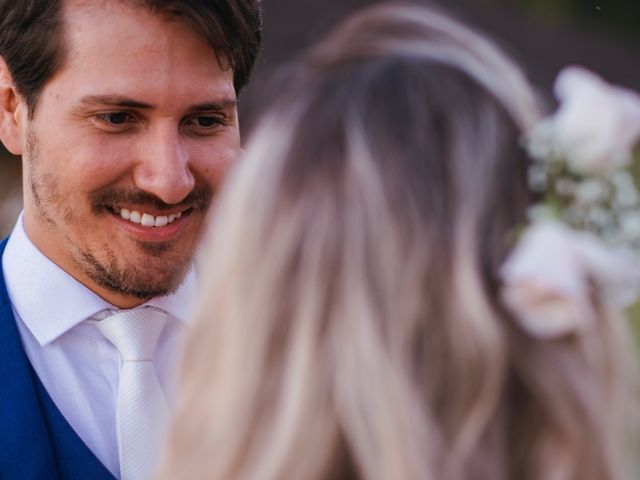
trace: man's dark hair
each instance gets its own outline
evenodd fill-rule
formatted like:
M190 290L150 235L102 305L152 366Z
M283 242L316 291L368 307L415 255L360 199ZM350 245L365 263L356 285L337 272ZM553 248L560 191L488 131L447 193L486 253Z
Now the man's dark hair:
M64 63L65 55L63 0L0 0L0 54L7 64L18 91L26 100L31 115L34 111L40 93L47 82ZM239 92L248 82L259 49L261 38L261 0L118 0L185 23L211 46L222 65L233 69L235 90Z

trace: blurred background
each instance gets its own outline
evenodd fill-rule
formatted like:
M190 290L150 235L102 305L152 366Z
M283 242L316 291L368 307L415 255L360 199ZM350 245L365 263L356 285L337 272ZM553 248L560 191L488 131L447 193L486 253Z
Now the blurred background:
M432 2L441 5L485 31L507 49L525 68L533 82L548 96L556 73L566 64L581 64L598 72L608 80L640 90L640 0L441 0ZM244 136L249 132L266 100L266 86L275 72L301 55L307 47L353 10L378 2L369 0L264 0L264 48L258 60L253 80L241 97L240 113ZM9 233L21 208L20 160L0 149L0 239Z

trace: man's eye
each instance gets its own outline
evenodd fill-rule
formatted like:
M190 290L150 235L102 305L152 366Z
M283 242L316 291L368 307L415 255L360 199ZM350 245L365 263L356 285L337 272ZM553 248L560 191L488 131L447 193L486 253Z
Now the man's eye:
M201 115L190 117L186 122L186 124L196 128L209 129L222 125L226 125L228 123L224 117L216 115Z
M110 112L112 113L107 113L99 115L98 116L99 119L109 124L114 125L122 125L126 123L132 119L131 114L124 112Z
M221 123L220 119L215 117L207 116L203 116L205 117L197 117L197 120L198 126L203 127L210 127L218 124Z

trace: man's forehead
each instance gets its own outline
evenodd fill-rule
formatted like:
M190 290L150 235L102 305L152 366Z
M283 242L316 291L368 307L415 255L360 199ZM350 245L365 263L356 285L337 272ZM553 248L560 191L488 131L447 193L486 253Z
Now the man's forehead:
M63 0L63 9L71 11L89 8L122 8L122 7L143 9L148 11L152 11L151 2L143 0Z
M46 87L49 93L66 97L74 104L100 101L104 104L117 104L119 100L174 110L197 109L204 105L215 106L209 110L227 110L235 107L236 95L233 79L233 71L221 65L208 43L182 24L170 21L143 8L129 6L135 2L68 0L65 30L65 57L61 67Z
M185 21L172 21L165 15L140 7L140 2L118 0L114 1L94 0L69 0L64 16L64 34L66 55L72 55L85 53L94 56L101 55L100 50L108 51L120 41L120 47L124 47L118 52L118 56L125 57L131 52L142 54L140 47L150 51L171 53L178 43L188 42L193 47L184 51L183 55L187 60L194 61L197 55L206 61L201 64L216 62L223 70L226 65L220 65L220 57L211 47L208 41L200 35ZM132 58L132 62L143 64L143 56ZM122 39L128 40L126 44L122 45ZM142 44L146 38L146 44Z
M62 17L65 32L68 33L69 29L75 29L82 31L87 28L87 24L93 18L108 15L118 14L127 17L151 18L158 24L166 26L167 28L178 25L185 33L198 38L204 43L211 45L215 43L205 36L202 28L189 20L189 15L175 14L170 8L165 9L145 0L63 0ZM221 52L217 52L211 47L212 53L220 58ZM123 23L121 30L127 32L127 25ZM132 36L137 32L131 31Z
M98 9L102 10L109 9L131 9L131 8L151 10L145 7L145 3L143 1L127 0L63 0L62 5L62 11L65 16L80 12L85 10Z
M124 14L140 14L161 20L168 23L180 23L187 26L187 22L179 15L169 15L169 10L165 10L152 6L150 3L143 0L63 0L62 7L62 17L63 21L66 26L79 24L80 25L90 16L97 13L103 15L115 13Z

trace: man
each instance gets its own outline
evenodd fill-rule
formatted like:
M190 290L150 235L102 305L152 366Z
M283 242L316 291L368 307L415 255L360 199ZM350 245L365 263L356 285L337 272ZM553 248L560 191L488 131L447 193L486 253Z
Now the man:
M1 243L0 319L0 479L107 478L144 478L154 467L150 445L158 443L156 423L150 412L163 411L165 400L171 407L176 350L194 288L192 256L203 221L219 182L240 149L236 95L247 81L260 43L260 0L0 0L0 138L9 151L23 157L24 210L10 238ZM138 342L138 335L145 337L139 359L126 352L127 342ZM143 326L133 334L125 330L134 324Z

